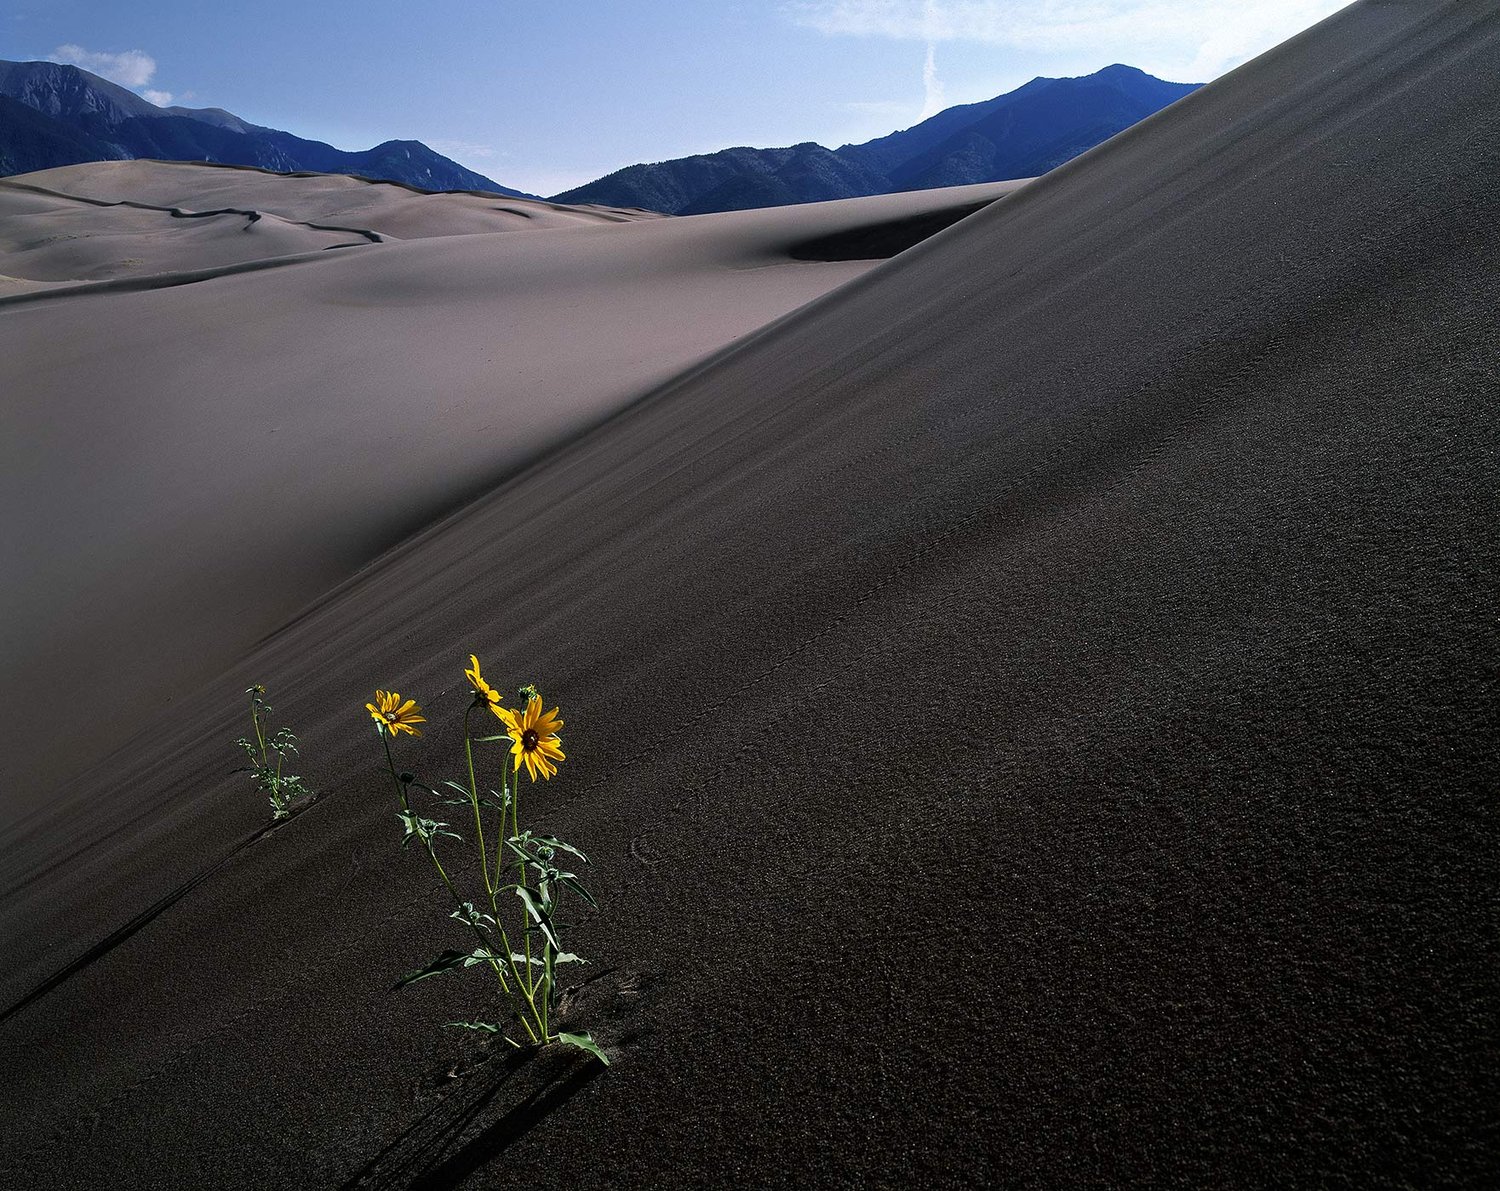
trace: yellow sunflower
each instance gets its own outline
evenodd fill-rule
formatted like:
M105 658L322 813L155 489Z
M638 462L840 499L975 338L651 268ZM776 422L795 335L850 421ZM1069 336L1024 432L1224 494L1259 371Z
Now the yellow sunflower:
M426 722L420 708L414 700L408 699L403 703L398 693L376 690L374 703L367 703L366 707L381 729L394 736L403 731L419 737L423 733L413 725Z
M555 761L565 760L556 731L563 726L557 707L543 714L541 695L531 694L524 711L515 712L502 708L495 708L497 716L504 722L513 742L511 753L514 759L514 768L518 773L523 763L534 782L539 774L548 780L556 771Z
M470 654L471 667L464 672L474 691L476 705L485 706L503 719L500 694L489 685L482 677L478 660L476 655Z

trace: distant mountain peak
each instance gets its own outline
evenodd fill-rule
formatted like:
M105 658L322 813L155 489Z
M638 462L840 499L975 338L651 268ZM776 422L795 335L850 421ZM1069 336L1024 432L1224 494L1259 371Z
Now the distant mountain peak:
M668 161L627 167L599 180L552 197L552 201L646 208L672 214L689 214L1022 178L1045 172L1191 92L1197 85L1163 81L1134 66L1116 63L1079 78L1036 77L1012 91L988 100L948 108L906 129L863 143L830 150L811 141L772 150L740 147Z
M0 121L0 176L90 161L144 158L251 166L279 172L328 172L396 182L426 190L486 191L514 197L535 197L498 184L414 140L391 140L364 151L345 151L283 131L255 125L221 108L159 107L132 92L76 66L61 63L0 61L0 94L9 117Z

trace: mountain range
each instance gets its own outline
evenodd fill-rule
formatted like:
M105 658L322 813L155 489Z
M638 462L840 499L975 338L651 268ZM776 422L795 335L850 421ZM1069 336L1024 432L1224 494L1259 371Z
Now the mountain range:
M47 62L0 62L0 176L98 160L161 159L252 166L283 173L321 172L395 181L431 191L480 190L531 198L466 168L417 141L391 140L364 151L346 151L279 130L256 125L218 108L159 107L123 87L74 66Z
M983 102L949 108L911 127L871 141L832 149L810 142L782 148L733 147L715 153L631 166L550 198L550 202L632 207L679 215L768 207L1037 176L1080 154L1195 90L1198 85L1167 82L1127 65L1116 64L1079 78L1037 78L1011 92ZM244 120L222 109L160 108L128 90L74 66L45 62L0 62L0 176L89 161L146 158L252 166L278 172L327 172L398 182L426 190L480 190L533 198L467 169L417 141L391 141L353 153Z
M550 201L639 207L679 215L792 204L1037 176L1076 156L1197 89L1200 84L1169 83L1130 66L1116 64L1080 78L1036 78L1016 90L987 101L949 108L910 128L864 143L831 150L811 142L785 148L761 149L741 147L653 164L634 165L554 197Z

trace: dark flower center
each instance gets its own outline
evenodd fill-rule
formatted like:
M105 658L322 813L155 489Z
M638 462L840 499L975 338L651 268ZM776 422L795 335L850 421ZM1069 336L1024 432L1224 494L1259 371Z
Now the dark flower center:
M538 745L539 740L538 735L535 730L527 729L522 733L521 740L522 748L524 752L535 751Z

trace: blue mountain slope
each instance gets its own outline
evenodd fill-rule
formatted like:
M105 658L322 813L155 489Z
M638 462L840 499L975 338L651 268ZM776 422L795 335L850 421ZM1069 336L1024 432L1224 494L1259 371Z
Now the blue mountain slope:
M346 151L279 130L254 125L220 109L159 108L131 92L77 67L47 62L0 62L0 100L10 101L0 113L0 173L20 173L90 160L146 158L253 166L283 172L309 171L343 173L372 179L394 181L427 190L478 190L519 197L531 197L465 168L417 141L389 141L365 151Z
M100 160L119 159L122 155L115 146L7 96L0 94L0 176L25 173L57 166Z
M829 150L814 144L772 149L741 147L670 161L632 166L554 197L552 201L641 207L673 214L695 214L1035 176L1091 148L1196 89L1197 85L1166 82L1132 67L1117 64L1075 80L1038 78L1007 94L983 102L949 108L908 129L858 145Z

